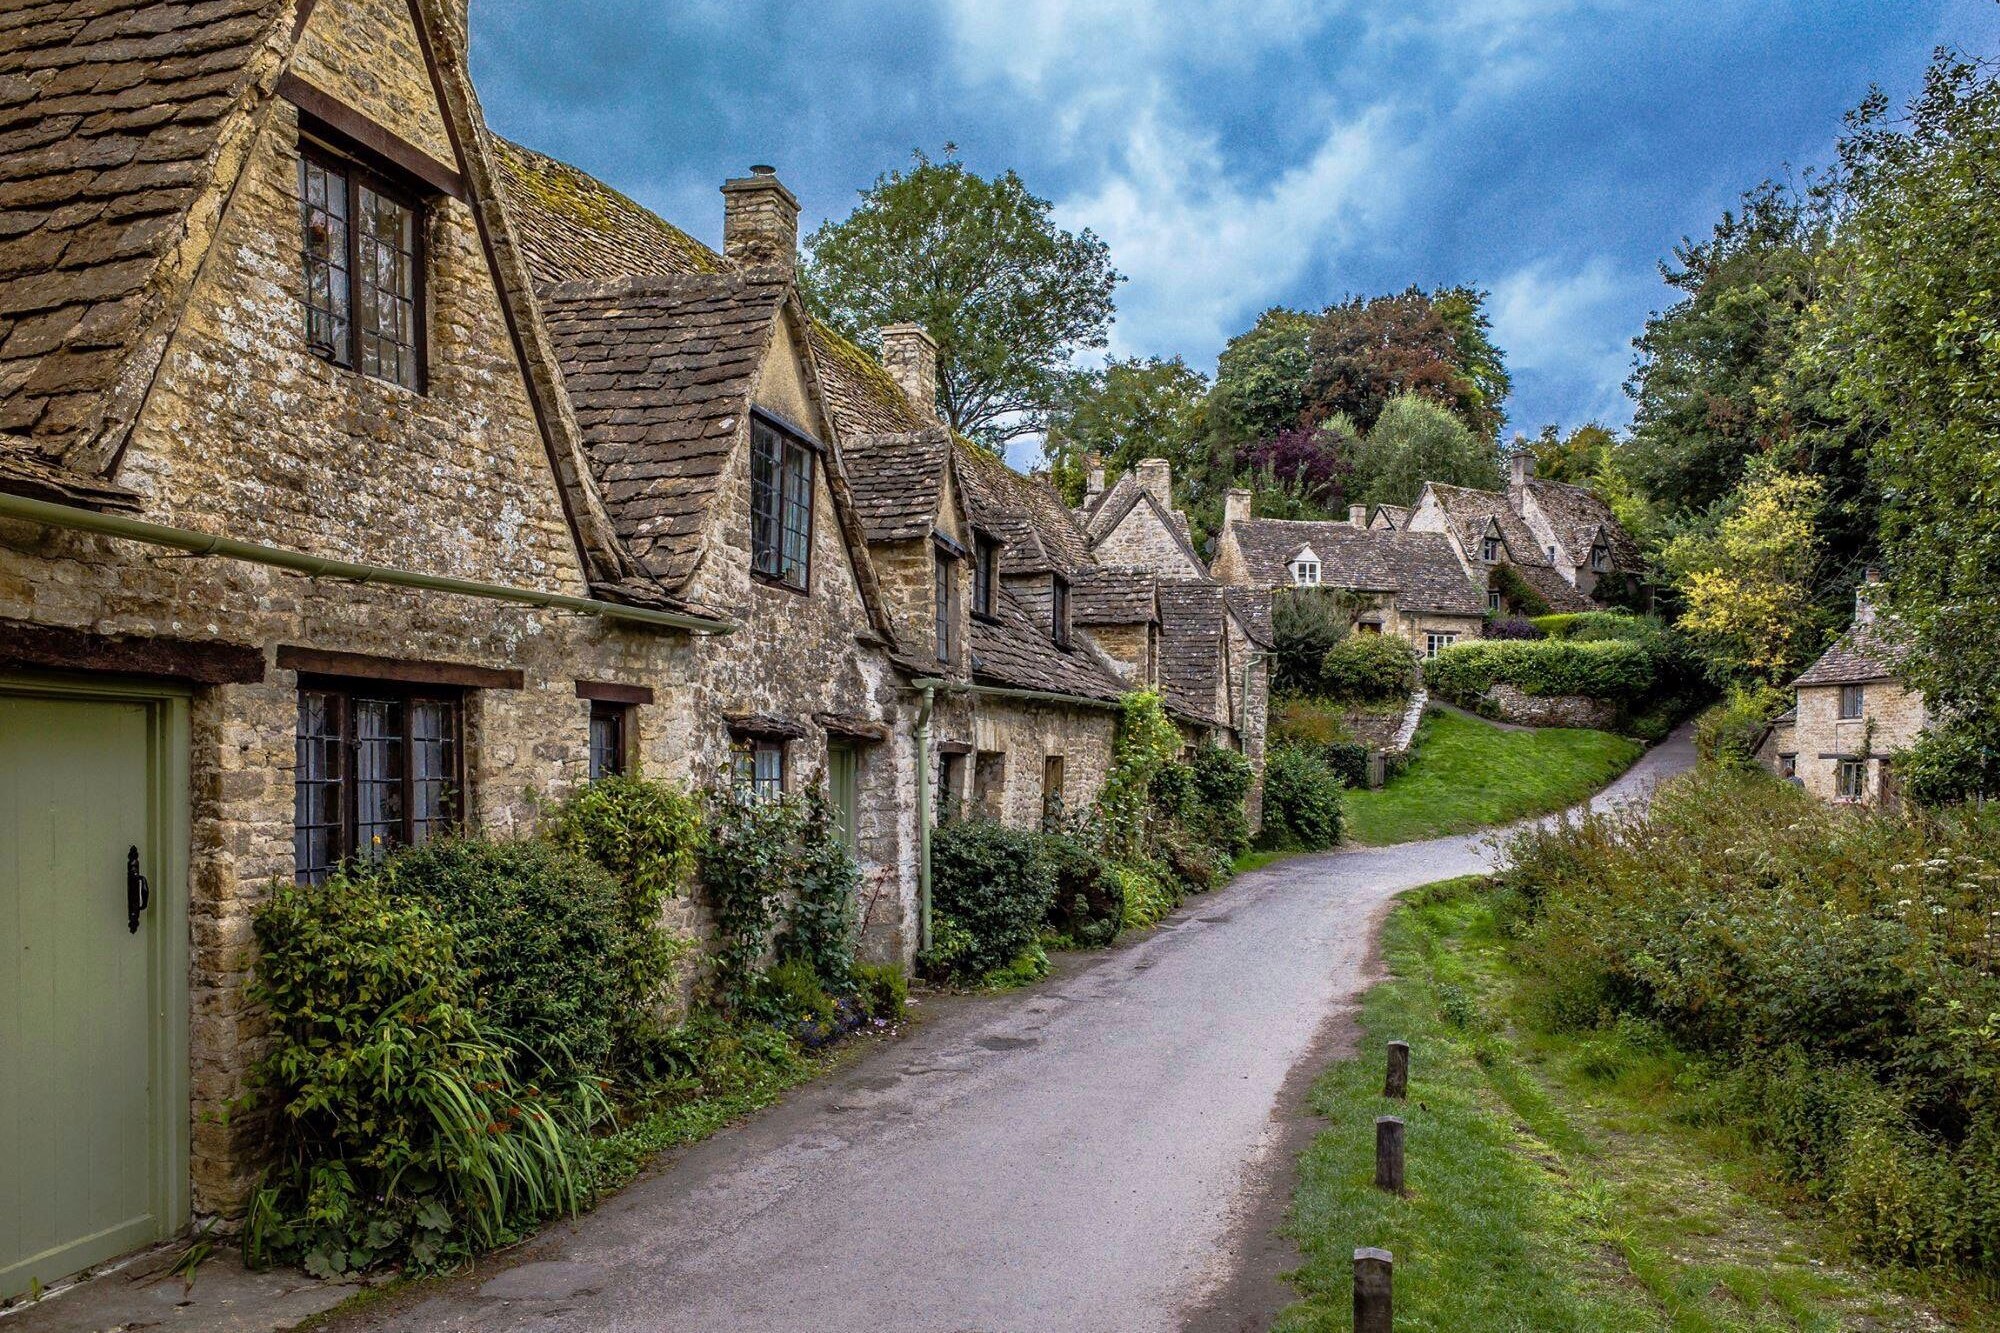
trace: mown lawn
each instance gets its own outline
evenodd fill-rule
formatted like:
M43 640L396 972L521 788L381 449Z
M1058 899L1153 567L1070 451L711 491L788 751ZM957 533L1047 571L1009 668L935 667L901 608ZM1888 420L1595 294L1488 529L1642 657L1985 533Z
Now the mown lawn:
M1640 742L1605 732L1578 729L1508 730L1462 714L1433 711L1422 724L1408 769L1378 791L1351 791L1346 796L1347 840L1364 845L1384 845L1474 830L1561 810L1585 800L1630 767L1644 751Z
M1652 1333L1658 1331L1996 1329L2000 1319L1962 1292L1842 1262L1832 1238L1795 1210L1761 1171L1756 1152L1726 1120L1698 1115L1697 1069L1684 1057L1623 1047L1614 1038L1526 1035L1511 1021L1512 971L1482 881L1468 879L1421 890L1391 916L1384 941L1393 977L1364 1000L1362 1054L1329 1070L1313 1091L1313 1106L1329 1123L1302 1160L1293 1221L1306 1262L1292 1279L1304 1298L1275 1324L1278 1333L1343 1333L1350 1327L1352 1251L1376 1245L1395 1255L1396 1329L1504 1333ZM1405 1116L1408 1195L1395 1199L1372 1188L1374 1117ZM1412 1043L1411 1097L1397 1104L1380 1097L1384 1043L1394 1038Z

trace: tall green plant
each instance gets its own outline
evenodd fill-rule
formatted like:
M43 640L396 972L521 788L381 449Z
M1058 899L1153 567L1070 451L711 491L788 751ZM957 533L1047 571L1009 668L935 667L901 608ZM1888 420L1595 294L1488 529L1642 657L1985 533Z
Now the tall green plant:
M1159 692L1148 690L1126 695L1121 704L1121 720L1112 765L1100 790L1097 812L1104 849L1116 859L1131 859L1144 853L1148 814L1152 805L1151 786L1160 771L1177 760L1183 744L1180 732L1166 715Z

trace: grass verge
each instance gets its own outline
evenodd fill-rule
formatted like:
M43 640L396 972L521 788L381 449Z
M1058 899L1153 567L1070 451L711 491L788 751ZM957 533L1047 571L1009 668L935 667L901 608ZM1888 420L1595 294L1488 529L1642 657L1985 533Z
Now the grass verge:
M1644 751L1640 742L1608 733L1581 729L1507 730L1470 716L1434 711L1422 723L1408 768L1379 791L1351 791L1346 794L1346 833L1352 843L1377 846L1471 831L1565 809L1588 798L1631 766Z
M2000 1318L1966 1294L1898 1273L1844 1264L1830 1235L1790 1211L1738 1129L1698 1113L1704 1104L1691 1062L1668 1051L1627 1049L1611 1034L1551 1037L1516 1028L1511 1011L1514 975L1481 880L1451 881L1416 893L1390 917L1384 940L1392 978L1365 997L1363 1055L1330 1069L1313 1091L1313 1106L1330 1123L1302 1159L1293 1220L1306 1262L1292 1278L1303 1296L1275 1325L1279 1333L1330 1333L1350 1327L1352 1249L1371 1244L1394 1252L1397 1330L1560 1331L1912 1330L2000 1328ZM1409 1194L1395 1199L1372 1189L1374 1116L1405 1116ZM1381 1098L1382 1043L1400 1037L1413 1046L1410 1100L1399 1104Z

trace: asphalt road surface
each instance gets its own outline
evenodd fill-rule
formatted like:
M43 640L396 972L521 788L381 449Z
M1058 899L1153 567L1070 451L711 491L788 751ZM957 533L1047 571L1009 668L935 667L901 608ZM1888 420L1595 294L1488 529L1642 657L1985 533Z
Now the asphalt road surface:
M1009 1333L1264 1329L1287 1295L1277 1275L1297 1261L1279 1235L1295 1155L1312 1133L1300 1101L1313 1073L1349 1048L1354 1004L1371 979L1377 928L1394 895L1413 886L1489 868L1495 851L1476 836L1301 857L1253 873L1190 905L1152 935L1068 963L1048 983L1009 995L934 1002L921 1026L746 1123L687 1151L591 1213L468 1275L355 1313L328 1326L348 1330L674 1330L689 1333ZM1652 752L1598 802L1631 802L1693 758L1685 733Z

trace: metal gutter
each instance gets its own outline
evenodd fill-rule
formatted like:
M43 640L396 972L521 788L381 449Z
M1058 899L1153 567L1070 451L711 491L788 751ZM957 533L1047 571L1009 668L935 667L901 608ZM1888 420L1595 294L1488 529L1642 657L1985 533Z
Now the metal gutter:
M930 950L932 933L931 875L931 832L932 822L929 748L930 736L929 730L934 704L934 688L926 683L921 690L922 701L915 727L917 782L916 802L919 827L919 925L918 952Z
M219 557L349 582L412 588L597 616L606 619L703 633L726 634L737 628L731 622L693 615L459 578L336 560L96 511L0 493L0 517L150 544L205 557Z

